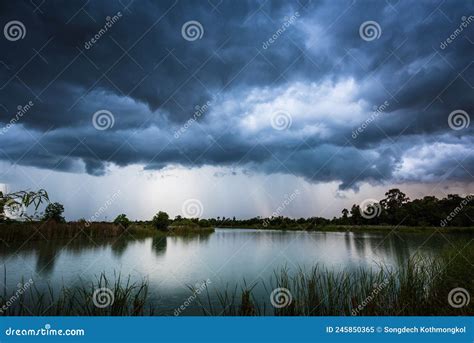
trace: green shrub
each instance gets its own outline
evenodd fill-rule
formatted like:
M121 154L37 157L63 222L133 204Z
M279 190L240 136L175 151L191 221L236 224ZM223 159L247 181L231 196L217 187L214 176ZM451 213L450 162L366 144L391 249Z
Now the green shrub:
M60 203L56 202L55 203L51 203L47 205L43 218L44 221L54 221L60 223L65 222L65 218L63 217L64 207Z
M189 219L182 219L178 220L174 220L172 223L172 226L181 227L198 227L198 225Z
M153 226L157 229L162 231L167 230L169 223L169 217L167 213L165 212L160 211L153 217L152 222Z
M125 214L120 214L115 218L114 223L114 224L119 225L125 228L128 228L131 222L130 221L126 216Z

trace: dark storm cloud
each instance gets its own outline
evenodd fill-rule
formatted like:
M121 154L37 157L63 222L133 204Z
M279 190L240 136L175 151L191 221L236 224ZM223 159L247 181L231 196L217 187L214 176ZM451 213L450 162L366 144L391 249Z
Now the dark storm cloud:
M339 181L342 188L355 187L362 181L379 182L396 179L411 180L434 180L444 177L454 180L472 180L472 162L470 154L472 127L454 132L448 125L448 115L457 108L473 114L474 67L472 63L474 23L469 22L450 44L440 47L473 13L473 3L396 2L368 1L353 2L225 1L221 3L186 1L139 1L130 3L105 1L60 3L46 2L35 8L29 1L0 3L2 27L12 20L20 20L26 26L26 38L14 42L1 38L0 77L1 112L0 157L11 162L44 168L103 175L111 163L121 166L138 163L146 169L161 169L172 163L192 167L207 165L241 167L261 172L295 174L313 182ZM204 30L202 39L188 41L182 37L181 26L189 20L199 21ZM435 153L431 159L416 154L429 144L449 153L457 161L449 175L443 171L448 155ZM359 26L366 21L376 21L382 30L379 39L367 41L359 36ZM113 126L103 131L92 126L93 113L104 109L113 113ZM286 130L275 130L268 124L275 110L289 112L292 123ZM17 106L34 102L33 107L16 119ZM373 108L385 103L385 109L374 117ZM115 22L102 33L107 17ZM362 126L363 130L353 139L353 131ZM421 164L409 162L419 159ZM94 44L91 39L98 34Z

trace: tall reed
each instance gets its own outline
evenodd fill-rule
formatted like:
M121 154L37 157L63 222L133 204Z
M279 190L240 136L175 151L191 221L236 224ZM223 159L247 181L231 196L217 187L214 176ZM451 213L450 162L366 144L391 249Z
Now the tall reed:
M46 291L40 291L35 284L10 301L15 294L7 296L6 290L0 298L0 304L12 304L8 306L4 306L0 314L10 316L125 316L154 315L154 309L146 306L148 295L148 283L144 280L138 283L131 283L130 276L124 281L120 274L116 275L113 282L108 279L105 273L101 273L94 282L82 283L75 287L62 287L57 291L48 284Z

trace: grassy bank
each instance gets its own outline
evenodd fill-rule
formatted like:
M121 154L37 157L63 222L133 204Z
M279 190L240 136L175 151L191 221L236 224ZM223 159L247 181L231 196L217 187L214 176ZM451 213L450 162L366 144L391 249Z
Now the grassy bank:
M431 259L416 257L399 265L396 272L392 269L381 266L372 270L362 269L336 272L316 266L310 271L299 270L291 275L286 269L275 271L273 278L263 283L266 295L257 299L253 294L256 284L249 285L243 282L243 286L234 285L225 289L204 288L196 297L195 289L190 288L190 295L195 295L195 304L200 306L203 315L245 316L262 315L309 316L341 316L361 315L384 316L419 315L443 315L447 316L474 315L474 302L455 307L464 301L461 293L474 294L474 266L468 262L474 260L474 242L465 245L453 247L443 251L438 257ZM72 288L63 288L59 291L39 291L34 284L20 295L4 290L0 298L0 304L11 304L0 313L6 315L154 315L163 313L162 309L150 303L150 295L147 281L132 284L129 279L124 279L119 276L112 282L102 274L96 281ZM94 304L94 293L98 288L109 288L114 300L112 305L101 308ZM461 288L465 290L450 296L453 291ZM173 311L168 309L167 315L172 315Z
M474 227L435 227L401 226L368 225L362 225L358 226L354 225L328 225L309 229L309 231L334 232L389 232L393 230L400 232L405 232L428 233L434 232L451 233L474 233Z
M234 229L248 229L271 230L294 231L325 232L389 232L393 230L400 232L433 233L431 232L452 233L474 233L474 227L443 227L401 226L377 225L317 225L312 226L312 225L301 224L299 225L286 226L270 225L265 226L261 225L257 225L245 227L219 226L219 228Z
M0 240L7 242L23 241L24 240L46 240L59 239L88 238L96 239L117 237L121 236L133 238L138 238L152 236L185 235L198 234L208 234L215 230L211 228L185 227L160 231L148 224L141 223L139 224L133 223L126 228L120 225L109 223L96 222L92 223L80 222L58 223L52 222L20 222L4 223L0 224Z
M196 225L172 225L166 230L161 231L154 228L150 223L144 222L130 224L127 228L112 223L98 222L89 223L85 222L80 222L58 223L52 221L50 222L22 222L0 223L0 240L7 242L23 241L24 240L34 240L71 239L81 237L94 239L119 237L120 236L142 238L140 237L159 236L171 236L204 234L208 234L214 232L214 228L210 227L200 227ZM250 229L294 231L333 232L390 232L394 230L398 232L429 233L435 232L446 233L474 234L474 227L419 227L399 226L399 227L376 225L371 226L367 225L358 226L348 225L335 225L313 226L298 225L296 226L260 226L244 227ZM221 227L231 229L242 229L242 227Z
M211 233L215 231L215 229L211 227L186 226L170 226L167 235L176 236L190 235L203 234L207 234Z

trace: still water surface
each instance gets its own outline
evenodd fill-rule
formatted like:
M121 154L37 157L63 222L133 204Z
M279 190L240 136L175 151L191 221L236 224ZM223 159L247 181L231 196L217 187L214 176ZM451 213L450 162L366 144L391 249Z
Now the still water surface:
M416 252L429 256L435 255L444 246L449 244L446 238L454 242L460 236L440 236L428 234L350 233L295 232L237 229L217 229L213 234L188 237L165 237L136 240L112 240L96 242L82 240L64 241L44 241L30 242L21 246L2 247L0 251L0 264L6 267L7 289L14 290L19 281L33 279L37 288L49 284L55 288L78 285L79 280L93 281L102 271L113 278L114 272L126 276L130 275L133 281L148 280L151 300L159 309L160 314L171 314L192 294L188 287L210 279L209 288L212 296L214 290L243 284L244 279L247 284L260 283L253 291L257 298L268 303L267 295L261 283L270 279L274 271L285 267L291 272L298 268L309 269L317 264L333 270L349 270L360 267L369 268L382 264L396 268L399 261L405 261ZM182 314L202 314L196 303ZM3 282L3 270L0 275Z

